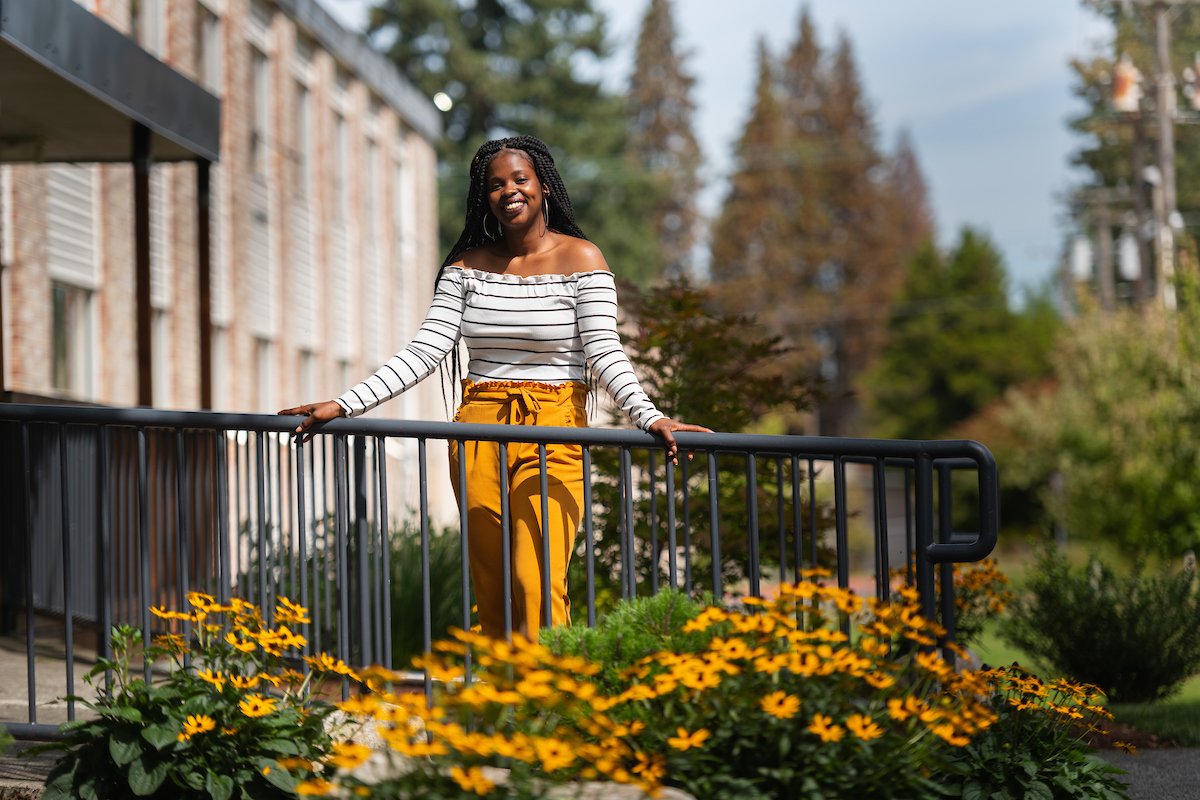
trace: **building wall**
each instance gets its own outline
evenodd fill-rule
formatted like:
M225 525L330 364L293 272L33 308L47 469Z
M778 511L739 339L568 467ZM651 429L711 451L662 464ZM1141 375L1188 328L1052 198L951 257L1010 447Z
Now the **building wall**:
M304 402L332 398L365 376L409 339L425 315L437 264L435 143L411 124L412 109L394 107L353 71L289 14L297 0L142 0L138 5L150 18L132 26L130 0L79 0L83 5L222 98L222 153L214 171L212 226L214 409L261 413ZM82 291L91 307L85 329L65 338L55 333L54 276L64 272L54 264L49 185L57 165L0 166L0 254L4 262L5 387L14 392L122 406L138 402L131 165L70 166L93 185L94 284ZM156 164L152 178L152 273L154 406L192 410L200 405L197 281L196 168L190 164ZM375 417L447 418L437 376L374 412ZM61 368L63 346L86 354L75 363L84 379L66 383L55 378L56 346ZM205 32L205 17L218 20L219 69L213 69ZM431 470L444 470L444 448L430 446ZM256 52L265 58L265 82L255 93ZM307 90L307 126L300 125L300 85ZM344 126L343 148L336 142L339 115Z

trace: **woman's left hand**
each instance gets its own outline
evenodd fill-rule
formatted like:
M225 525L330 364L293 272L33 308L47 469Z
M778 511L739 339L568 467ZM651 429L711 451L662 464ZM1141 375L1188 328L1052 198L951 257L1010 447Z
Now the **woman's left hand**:
M668 460L677 464L678 445L673 435L675 431L696 432L713 432L709 428L697 425L680 422L670 418L664 417L651 424L648 431L661 436L665 439Z

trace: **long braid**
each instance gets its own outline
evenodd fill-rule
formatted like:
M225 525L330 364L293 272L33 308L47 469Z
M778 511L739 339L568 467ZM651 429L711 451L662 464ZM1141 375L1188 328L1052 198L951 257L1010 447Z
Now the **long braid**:
M492 215L487 202L486 177L491 161L503 150L519 150L529 158L544 189L543 203L549 202L549 214L548 229L584 240L588 238L577 224L569 195L547 145L535 136L521 135L485 142L477 151L470 164L469 181L463 230L443 261L434 282L435 286L447 266L451 265L469 250L489 244L493 241L486 233L485 222ZM458 348L451 350L450 376L443 373L443 390L447 382L451 382L451 397L455 397L461 372Z

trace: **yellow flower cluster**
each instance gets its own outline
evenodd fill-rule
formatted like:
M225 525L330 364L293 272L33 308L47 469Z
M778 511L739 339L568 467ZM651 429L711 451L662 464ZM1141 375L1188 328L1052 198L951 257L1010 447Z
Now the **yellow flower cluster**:
M1102 721L1112 719L1111 713L1100 704L1104 695L1098 687L1065 679L1045 681L1014 664L1010 666L982 671L981 676L989 682L996 696L1003 702L1019 711L1033 712L1069 726L1077 727L1088 733L1104 733Z

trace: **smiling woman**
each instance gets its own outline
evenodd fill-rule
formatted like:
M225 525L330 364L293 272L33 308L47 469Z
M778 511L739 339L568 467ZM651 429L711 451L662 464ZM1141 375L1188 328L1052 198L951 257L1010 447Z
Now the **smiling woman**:
M587 426L586 398L590 374L639 427L663 437L668 459L678 455L673 432L709 430L665 418L643 391L624 352L616 328L617 302L614 278L599 248L589 242L575 221L570 198L546 145L535 137L521 136L486 142L472 160L463 231L440 268L429 313L414 339L376 372L335 400L298 406L279 413L305 416L295 431L305 437L322 421L361 414L405 391L432 373L448 357L457 376L457 343L465 342L469 357L456 422L579 427ZM546 494L543 498L539 445L509 444L503 458L496 442L451 442L450 475L466 517L471 571L482 629L496 638L510 632L505 613L505 573L511 573L512 628L535 640L541 619L557 626L570 621L566 573L583 507L582 453L580 446L549 444L545 448ZM511 552L504 553L501 508L506 501L512 518Z

